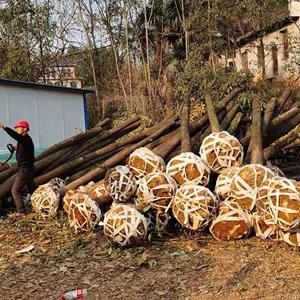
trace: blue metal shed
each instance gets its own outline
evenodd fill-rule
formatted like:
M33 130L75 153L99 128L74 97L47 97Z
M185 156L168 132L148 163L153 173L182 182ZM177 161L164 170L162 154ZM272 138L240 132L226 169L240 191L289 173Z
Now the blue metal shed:
M71 88L43 84L16 80L4 79L0 79L0 121L9 127L13 127L16 121L20 119L28 120L31 126L30 134L34 142L37 149L44 149L79 132L87 129L88 125L86 102L86 94L94 92L92 90ZM4 132L0 132L0 152L6 150L6 144L15 142Z

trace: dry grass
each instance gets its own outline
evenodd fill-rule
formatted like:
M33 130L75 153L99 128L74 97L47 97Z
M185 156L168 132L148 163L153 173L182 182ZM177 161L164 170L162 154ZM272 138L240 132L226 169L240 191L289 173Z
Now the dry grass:
M120 249L111 247L101 231L87 235L75 235L67 228L65 216L49 221L41 220L34 214L18 221L6 219L0 222L0 265L1 299L58 299L60 292L77 288L87 288L89 295L86 299L227 299L293 299L298 298L300 291L299 281L300 277L300 257L298 252L292 250L282 243L261 240L254 237L234 242L216 242L211 236L198 234L193 236L183 234L154 242L143 247ZM29 253L18 256L14 252L31 244L35 244L35 249Z

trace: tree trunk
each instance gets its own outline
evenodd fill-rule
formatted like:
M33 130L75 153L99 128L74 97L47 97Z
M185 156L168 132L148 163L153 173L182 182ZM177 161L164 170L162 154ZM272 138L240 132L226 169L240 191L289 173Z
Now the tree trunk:
M274 109L276 105L277 100L276 97L273 97L267 104L264 114L262 126L263 137L267 133L269 126L270 123L273 115Z
M272 143L269 147L264 149L263 152L264 159L267 160L272 157L273 157L281 150L288 145L292 143L300 137L299 134L299 128L295 128L288 133L288 134Z
M76 135L62 141L52 146L40 154L36 159L37 161L57 151L80 142L81 144L83 140L87 139L99 134L99 133L103 131L103 127L111 120L107 117L106 119L99 123L93 128L85 132L80 133Z
M286 102L290 96L293 90L293 88L291 87L287 87L284 91L280 98L278 99L277 103L278 107L277 105L277 110L282 111Z
M259 39L260 43L261 59L262 76L262 77L263 82L266 78L266 68L265 57L265 53L263 39L261 38Z
M227 112L224 118L220 119L218 115L218 119L223 121L221 123L220 125L221 129L226 131L233 119L237 113L238 110L240 106L239 104L235 104L231 109L227 110Z
M181 114L181 125L180 129L181 133L181 151L182 153L191 151L191 142L189 128L189 121L190 107L190 103L189 99L185 98L183 104L183 108Z
M230 124L230 125L227 131L232 135L235 135L236 132L241 120L243 116L243 113L242 112L238 112L235 116L234 118Z
M264 146L266 147L268 146L275 141L286 134L300 123L300 113L299 113L290 119L285 120L285 122L284 123L280 123L280 125L274 127L272 131L264 138Z
M251 150L251 163L256 164L263 164L264 161L262 151L262 142L261 121L261 113L260 100L256 97L252 102L252 116L253 116L252 120L251 133L251 141L252 145Z
M220 132L221 130L217 116L216 111L214 107L212 99L210 96L211 95L206 94L205 96L205 100L207 108L207 112L211 127L211 131L214 132Z
M175 134L164 143L153 149L154 152L164 158L168 157L171 152L179 145L180 141L180 135L179 130L176 130L176 134ZM193 135L201 130L208 122L208 115L206 114L199 119L190 126L190 134ZM228 95L220 102L218 104L216 107L216 111L219 112L224 109L227 105L227 104L242 90L238 88L234 90Z
M270 132L274 130L274 128L275 128L287 120L293 117L297 114L300 113L300 108L298 108L294 107L284 113L281 114L275 118L270 122L270 124L268 132Z
M138 143L126 148L120 152L116 155L109 159L103 164L99 165L98 167L86 174L80 178L69 184L63 189L62 194L65 194L67 190L76 188L87 183L92 180L96 177L98 178L104 176L107 170L115 166L120 162L127 158L133 151L139 148L144 146L150 142L155 139L165 131L174 125L175 122L170 122L164 126L159 130L150 136L144 139Z
M148 135L144 132L131 136L120 141L117 141L111 144L107 145L107 146L96 151L80 157L74 159L58 167L51 171L36 178L35 182L39 185L49 181L51 178L58 177L63 174L70 171L78 166L82 165L87 162L94 159L99 158L108 153L112 152L129 144L134 143L146 137Z

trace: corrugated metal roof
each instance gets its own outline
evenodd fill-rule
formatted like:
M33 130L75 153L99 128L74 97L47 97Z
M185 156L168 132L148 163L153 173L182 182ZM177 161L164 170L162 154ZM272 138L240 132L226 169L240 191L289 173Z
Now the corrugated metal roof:
M84 89L73 88L60 86L54 85L50 85L26 81L8 79L0 78L0 85L8 85L22 87L36 89L51 90L64 92L71 93L83 94L94 93L94 90Z

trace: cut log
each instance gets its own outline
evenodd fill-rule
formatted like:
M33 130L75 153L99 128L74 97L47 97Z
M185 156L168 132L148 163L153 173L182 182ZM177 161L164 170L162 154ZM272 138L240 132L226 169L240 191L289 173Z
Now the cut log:
M277 106L276 108L277 112L278 112L282 111L286 102L291 94L293 90L293 88L291 87L287 87L284 91L280 97L277 102Z
M80 133L76 135L62 141L52 146L40 154L36 159L37 161L55 152L64 148L75 144L92 137L98 134L103 131L103 127L109 123L110 120L111 119L107 118L97 124L98 125L89 130L85 132Z
M300 137L299 134L299 128L295 128L288 133L288 134L274 142L268 147L263 150L263 155L266 161L267 160L273 157L281 150L288 145L292 143Z
M218 119L223 121L220 122L220 124L221 128L226 131L230 125L230 124L237 113L238 110L240 106L241 105L237 104L227 111L227 112L223 119L220 119L218 114Z
M282 131L284 133L279 133L281 132L281 124L288 122L291 120L291 124L296 124L294 127L298 124L300 121L300 117L295 119L295 121L292 120L292 119L298 115L300 115L300 108L294 107L293 108L271 120L268 128L266 132L265 130L265 134L264 137L268 137L264 141L264 145L266 146L268 145L285 134L293 128L293 127L289 127L288 127L287 131ZM243 146L247 146L248 145L251 138L251 132L249 129L246 134L241 140L241 142ZM276 131L279 130L277 133L273 131ZM271 137L274 135L274 138ZM297 124L295 122L299 122Z
M273 115L274 109L276 105L277 100L276 97L273 97L267 104L264 114L262 126L262 132L264 137L267 132L269 127L269 125L270 123Z
M191 150L191 142L189 128L189 122L190 106L190 102L188 98L186 98L184 99L183 108L181 114L181 129L180 127L181 135L181 152L190 152Z
M251 163L254 164L263 164L264 162L262 150L262 143L261 112L261 108L260 101L257 97L252 102L252 116L251 137Z
M269 128L268 132L274 130L275 127L280 125L280 124L293 117L297 114L300 113L300 108L294 107L284 113L281 114L275 118L271 120Z
M133 130L133 128L137 128L140 124L140 117L134 117L124 122L123 122L109 130L94 138L90 140L82 145L72 154L72 158L75 157L80 154L87 150L94 145L103 141L107 141L109 138L117 136L116 137L118 138L124 134L124 131L127 127L127 130Z
M285 120L285 122L281 123L278 126L274 127L272 131L270 131L268 135L264 138L264 145L265 149L267 147L272 143L277 140L281 137L288 133L290 131L300 123L300 112L293 117L289 119Z
M2 165L0 165L0 172L2 172L10 168L12 166L10 164L6 163Z
M207 108L207 112L210 123L212 133L213 132L220 132L221 130L217 116L216 111L214 107L212 99L210 95L208 94L205 95L205 100Z
M135 129L140 126L140 121L138 120L132 123L131 122L136 118L129 120L130 124L127 122L123 123L119 126L115 127L112 129L100 135L89 140L83 144L74 148L68 153L61 157L52 165L43 172L45 173L49 172L53 169L56 168L65 163L71 161L76 158L87 154L97 150L108 145L124 135Z
M87 173L83 176L76 180L70 183L62 190L62 194L65 194L69 189L73 189L86 184L95 178L99 179L99 178L104 176L107 170L115 166L119 163L124 160L135 150L139 148L144 146L159 136L165 131L174 125L175 122L170 122L164 126L156 132L150 136L144 139L138 143L126 148L103 163L93 170Z
M51 178L58 177L65 173L66 173L79 166L91 160L103 157L106 153L111 153L129 144L135 143L141 140L154 133L158 128L162 124L160 124L134 135L128 137L110 144L98 150L77 158L62 165L47 173L36 178L35 182L39 185L49 181ZM176 118L177 117L173 117L169 122L175 122Z
M235 135L235 134L243 116L243 113L242 112L238 112L235 116L231 123L230 124L229 128L227 130L231 135Z
M180 135L178 129L175 134L164 143L153 149L154 152L158 155L159 155L165 159L173 152L179 144L180 142ZM207 125L209 120L207 114L205 114L198 120L190 126L190 133L192 136L200 131L203 127ZM238 88L234 90L219 103L217 104L215 109L217 113L224 109L227 105L227 104L242 90Z

